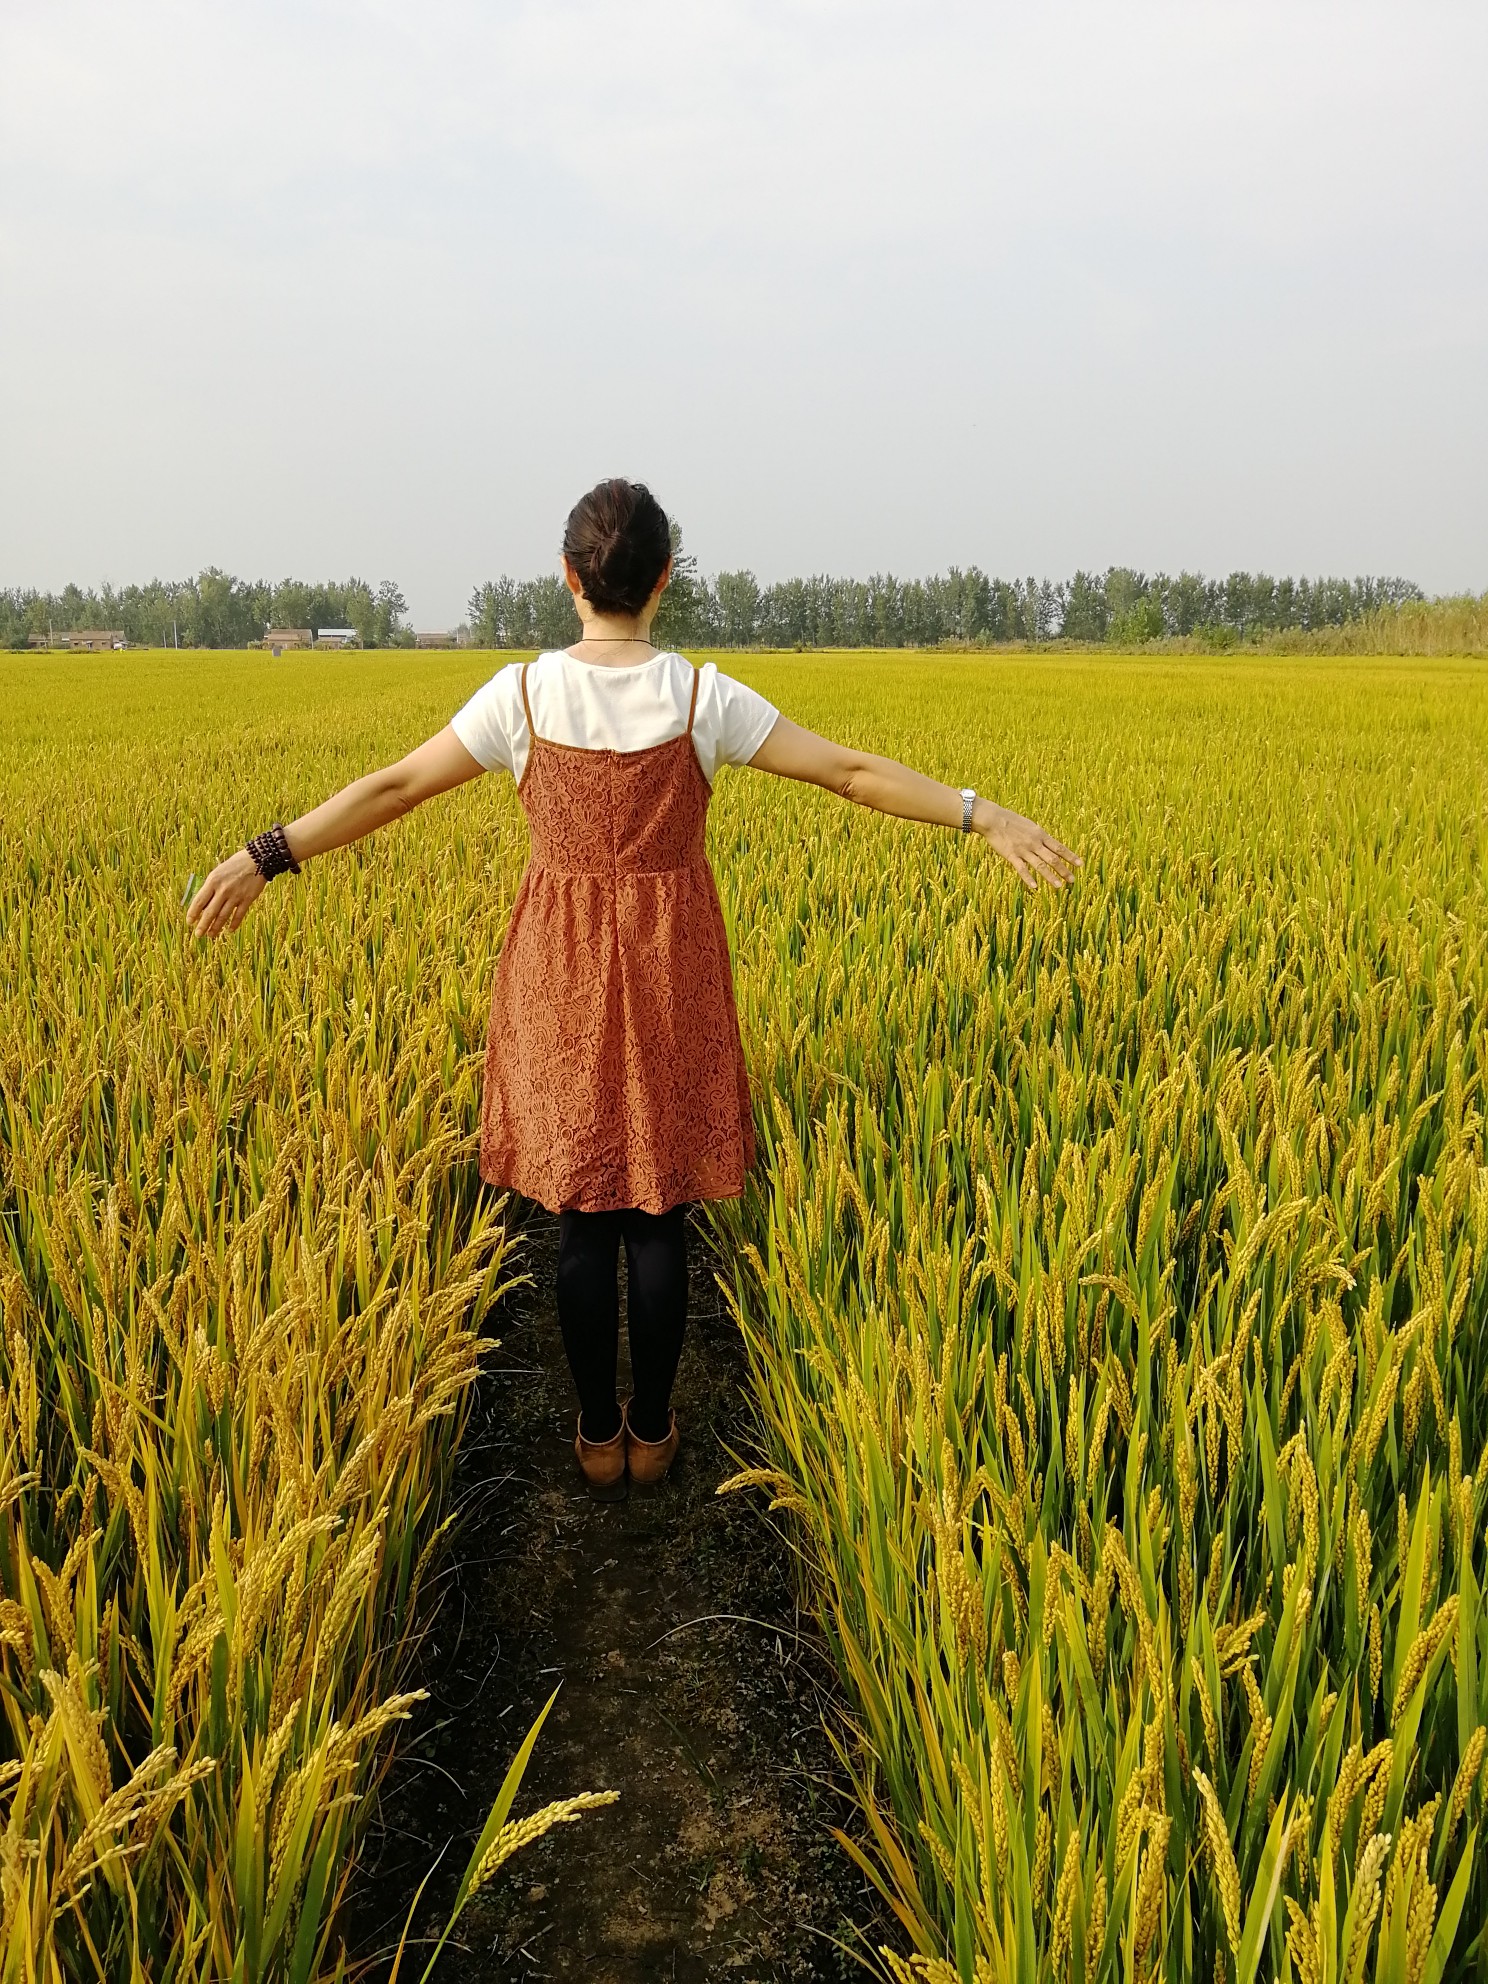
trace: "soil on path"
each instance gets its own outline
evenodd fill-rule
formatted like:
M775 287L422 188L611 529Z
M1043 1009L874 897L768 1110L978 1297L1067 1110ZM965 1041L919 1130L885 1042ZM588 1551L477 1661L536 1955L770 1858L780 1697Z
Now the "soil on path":
M435 1973L441 1984L584 1977L606 1984L739 1978L754 1984L867 1975L842 1944L864 1954L897 1939L877 1897L829 1831L855 1822L821 1718L837 1704L826 1649L794 1604L787 1550L750 1496L714 1496L735 1465L723 1445L746 1445L742 1347L713 1282L714 1261L697 1229L691 1234L692 1316L675 1398L684 1446L666 1484L612 1506L591 1502L571 1452L575 1409L552 1300L556 1221L539 1214L524 1232L529 1287L508 1298L461 1458L462 1517L445 1575L446 1587L416 1681L430 1692L390 1770L351 1906L352 1949L381 1979L416 1888L444 1844L452 1842L418 1909L403 1976L417 1979L510 1758L553 1687L562 1684L519 1792L516 1817L581 1790L618 1789L620 1801L560 1827L510 1861L466 1911Z

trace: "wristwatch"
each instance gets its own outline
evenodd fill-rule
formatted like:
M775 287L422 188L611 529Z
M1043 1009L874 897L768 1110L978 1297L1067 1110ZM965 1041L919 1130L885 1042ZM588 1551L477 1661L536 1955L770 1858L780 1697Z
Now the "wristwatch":
M974 805L977 795L974 789L969 787L960 789L962 805L961 832L968 832L971 828Z

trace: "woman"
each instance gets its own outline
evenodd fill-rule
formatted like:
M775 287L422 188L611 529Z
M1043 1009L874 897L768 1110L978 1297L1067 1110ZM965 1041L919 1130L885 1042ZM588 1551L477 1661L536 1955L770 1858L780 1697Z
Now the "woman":
M575 646L503 668L430 740L397 763L361 778L287 827L276 825L217 866L192 902L187 920L203 939L234 931L271 878L368 834L434 796L499 766L515 775L533 841L496 972L483 1086L480 1169L485 1180L537 1200L560 1217L556 1306L580 1404L574 1448L586 1483L602 1499L663 1477L679 1446L670 1397L684 1335L687 1296L686 1209L691 1200L738 1196L754 1154L753 1123L721 909L704 848L705 814L716 769L727 762L817 784L880 812L980 834L1030 886L1063 886L1079 858L1033 823L970 791L947 787L892 760L852 750L795 725L746 685L652 645L648 634L672 565L668 519L646 487L617 479L597 485L568 516L562 564L584 631ZM617 1401L618 1248L627 1251L633 1397Z

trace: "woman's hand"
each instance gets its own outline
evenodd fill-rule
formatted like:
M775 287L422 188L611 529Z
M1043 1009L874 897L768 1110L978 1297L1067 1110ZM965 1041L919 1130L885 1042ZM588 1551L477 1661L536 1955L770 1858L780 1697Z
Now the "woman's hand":
M980 796L973 807L973 828L1011 865L1029 890L1036 890L1042 882L1060 890L1082 864L1081 858L1031 820Z
M186 913L188 924L198 938L213 939L238 929L251 906L267 885L247 849L243 848L215 866L193 899Z

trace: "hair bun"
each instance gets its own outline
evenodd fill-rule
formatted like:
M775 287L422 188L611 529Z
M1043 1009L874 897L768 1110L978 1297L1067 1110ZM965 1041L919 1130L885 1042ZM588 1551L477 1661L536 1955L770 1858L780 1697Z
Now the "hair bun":
M600 483L577 502L566 521L562 551L578 578L584 599L598 612L638 616L655 591L671 555L671 527L663 509L645 486L617 478Z

